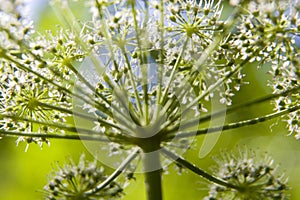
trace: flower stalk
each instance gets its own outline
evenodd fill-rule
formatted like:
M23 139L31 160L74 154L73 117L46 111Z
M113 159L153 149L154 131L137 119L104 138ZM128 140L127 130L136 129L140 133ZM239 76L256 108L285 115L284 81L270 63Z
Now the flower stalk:
M133 150L129 156L125 159L113 173L106 179L94 188L85 192L86 195L88 196L92 194L94 194L102 190L106 187L120 175L121 175L126 168L132 161L133 160L140 154L140 150L137 148L135 149L133 149Z
M158 144L153 143L153 145L146 145L144 149L143 147L142 164L143 162L144 179L146 191L147 200L162 200L163 198L162 185L162 168L160 158L160 152Z
M221 185L225 187L234 189L239 190L243 189L241 188L240 187L226 182L218 178L213 176L210 174L199 168L195 165L189 162L185 159L177 155L170 151L165 148L162 148L161 151L163 154L173 161L195 173L199 175L207 180L219 185Z

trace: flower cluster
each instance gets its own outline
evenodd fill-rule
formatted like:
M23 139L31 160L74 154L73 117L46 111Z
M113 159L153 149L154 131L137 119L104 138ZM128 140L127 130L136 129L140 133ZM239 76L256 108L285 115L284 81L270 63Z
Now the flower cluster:
M262 158L258 157L253 151L249 151L241 150L237 156L231 153L226 153L216 160L218 166L217 170L216 175L228 183L237 186L237 188L227 188L223 186L215 185L216 184L211 185L209 195L206 199L208 200L225 199L231 199L244 200L248 199L255 200L264 199L269 200L278 199L282 200L287 198L286 191L289 190L283 175L278 177L276 170L273 165L274 161L269 157Z
M1 33L0 36L0 46L5 48L10 49L14 48L15 46L12 42L11 44L11 39L20 40L25 39L23 38L28 38L28 33L31 31L32 27L32 22L29 20L23 18L22 13L23 15L22 10L24 10L25 5L20 1L15 1L1 0L0 3L0 28Z
M114 181L108 184L106 187L99 191L89 194L86 193L90 190L94 188L108 177L105 175L103 167L99 166L96 161L88 163L85 159L85 156L81 156L78 166L71 161L70 164L67 164L63 167L58 167L58 171L50 178L52 178L49 182L44 188L46 196L46 199L53 200L64 200L68 199L79 200L81 199L92 200L107 198L112 199L116 199L120 197L123 193L122 186Z
M234 60L247 60L250 62L257 62L259 67L266 67L266 65L271 65L270 73L273 77L269 84L275 93L280 93L295 88L299 88L299 47L296 42L299 36L300 27L299 10L299 3L295 2L296 6L285 1L243 1L245 10L241 21L237 27L238 34L233 35L234 40L228 40L226 48L230 47L234 50L226 50L226 54L230 53L229 57L234 58ZM275 110L278 111L299 105L299 95L289 94L275 100ZM294 112L284 117L288 124L289 133L297 138L300 138L299 119L299 112Z

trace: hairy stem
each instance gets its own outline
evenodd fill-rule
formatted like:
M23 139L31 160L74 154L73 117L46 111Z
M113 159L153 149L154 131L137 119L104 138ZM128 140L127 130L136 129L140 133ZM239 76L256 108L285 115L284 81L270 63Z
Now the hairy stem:
M137 87L136 82L134 78L134 73L131 66L130 61L127 55L126 56L126 52L124 48L123 47L122 51L128 70L129 79L132 86L134 95L135 97L138 109L139 112L143 114L142 109L142 105L141 100L139 96L139 93Z
M115 124L112 123L102 119L95 116L95 117L87 115L77 112L64 108L55 106L53 105L47 104L40 102L38 102L38 104L40 107L47 108L59 111L63 113L66 113L75 116L85 119L93 121L97 120L97 121L101 123L120 130L121 128Z
M96 187L92 189L85 192L85 194L89 195L94 194L101 190L107 186L119 176L126 168L131 162L134 159L139 155L140 151L140 149L136 148L119 166L107 179L102 182Z
M23 136L24 137L40 138L47 139L57 139L76 140L81 140L96 141L109 142L111 141L106 138L105 138L97 136L89 136L71 135L64 135L52 134L34 133L33 132L29 133L24 132L10 131L6 131L2 129L0 129L0 136L17 137Z
M162 200L162 188L161 171L160 156L158 151L153 151L151 152L144 152L143 159L144 173L145 179L145 183L147 198L147 200Z
M47 126L70 132L79 133L83 133L91 135L95 135L104 134L103 132L95 131L94 130L77 127L75 127L70 124L65 124L47 121L42 121L36 120L29 118L22 117L15 115L8 115L0 114L0 119L10 119L16 122L23 121L23 122L27 122L35 124Z
M165 89L162 96L163 98L161 103L162 103L167 99L169 90L170 90L171 85L174 80L175 74L178 69L180 63L184 54L185 50L189 40L189 38L186 38L184 42L183 46L178 56L174 65L170 76L167 84L166 85Z
M208 128L197 130L195 134L195 131L189 131L182 133L176 135L176 138L183 138L197 136L199 135L213 133L222 130L229 130L246 126L253 125L270 120L281 116L286 114L291 113L300 109L300 105L297 105L290 108L285 109L281 111L273 113L263 116L255 118L237 122L231 123L223 126L219 126ZM169 135L170 139L171 138L170 135Z
M238 105L232 106L228 108L223 109L216 112L205 115L202 117L195 119L188 120L184 121L179 125L176 126L169 131L169 133L176 131L180 127L183 131L185 128L189 128L192 127L200 122L202 122L200 123L206 122L214 118L222 116L226 113L227 114L229 114L233 112L242 108L244 108L252 106L272 100L278 97L285 96L294 92L298 92L296 91L300 90L300 86L298 86L276 94L271 94L264 96L260 98L255 99L251 101L243 103Z
M161 151L162 153L172 160L181 165L185 167L193 172L210 181L217 184L224 186L228 188L231 188L239 190L240 189L239 187L232 184L226 182L218 178L211 175L203 170L199 168L195 165L182 158L179 156L164 148L162 148Z
M255 105L271 100L276 99L274 98L285 96L294 92L298 92L296 91L300 90L300 86L298 86L276 94L270 94L266 96L244 103L243 103L239 105L233 106L223 110L218 111L214 113L209 114L204 116L199 119L198 120L198 121L203 122L210 120L213 117L217 117L224 114L224 112L229 113L231 113L242 108L244 108Z
M145 39L143 42L143 37L147 36L147 31L143 32L143 27L140 29L138 25L136 7L135 9L135 4L133 1L131 4L134 22L134 27L137 34L135 34L136 39L139 52L139 58L141 63L145 65L147 65L147 57L146 53L142 51L143 47L143 46L147 46L147 42ZM142 81L143 97L143 101L147 103L143 103L144 112L144 116L145 124L149 124L149 107L148 102L147 104L149 98L148 95L148 79L147 81L148 74L147 69L149 67L143 67L141 68L142 76ZM150 10L146 9L145 14L144 26L146 26L148 19L149 15L149 11ZM147 3L145 0L146 8L148 8ZM145 36L142 35L146 34L145 35Z

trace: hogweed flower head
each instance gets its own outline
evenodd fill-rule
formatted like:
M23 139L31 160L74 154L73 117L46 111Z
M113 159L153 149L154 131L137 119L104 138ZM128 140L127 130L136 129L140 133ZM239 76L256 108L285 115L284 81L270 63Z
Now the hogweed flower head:
M264 199L268 200L279 199L281 200L288 199L287 192L288 188L287 184L287 180L284 176L277 173L276 171L278 166L274 166L274 160L266 154L265 157L259 156L253 151L245 148L240 150L237 155L231 152L224 152L221 156L216 158L217 167L215 167L216 175L226 182L237 186L237 189L228 188L214 184L211 185L209 195L206 199L210 200L221 199L233 199L244 200L248 199L255 200Z
M116 199L122 196L123 187L118 183L114 181L109 184L106 188L98 192L91 194L87 195L85 192L94 188L100 183L106 180L107 177L104 172L104 168L98 165L97 161L91 162L86 162L84 154L80 158L78 165L72 161L68 164L66 164L62 167L58 166L58 169L53 172L54 174L48 184L44 188L45 195L46 199L53 200L65 200L69 199L76 200L86 199L87 200L108 198L111 199Z

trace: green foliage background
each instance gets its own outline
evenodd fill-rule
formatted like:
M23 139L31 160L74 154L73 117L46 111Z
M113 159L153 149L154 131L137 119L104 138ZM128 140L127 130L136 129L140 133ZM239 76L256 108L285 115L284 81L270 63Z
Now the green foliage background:
M28 200L43 199L43 195L41 192L48 179L48 175L57 163L61 165L70 158L77 162L82 152L85 153L88 159L93 159L82 143L78 141L55 140L51 140L51 147L45 146L42 151L38 145L30 145L28 152L24 152L25 144L16 147L14 139L3 138L0 142L0 200ZM274 158L275 162L280 164L280 170L286 173L289 178L291 199L296 200L300 198L300 183L299 179L300 175L300 141L296 141L293 137L288 137L284 124L278 120L273 121L257 125L253 127L246 127L231 131L223 132L212 152L201 160L198 155L202 140L200 136L196 145L186 154L186 158L209 172L214 162L211 156L220 154L221 150L231 151L237 149L237 145L242 146L244 145L261 153L267 152ZM163 190L165 199L170 200L193 199L201 199L207 194L208 190L207 182L194 174L183 171L182 175L178 175L178 170L172 165L163 178ZM272 91L267 86L268 75L265 69L257 69L249 65L246 70L248 85L244 85L241 90L234 98L234 103L243 102L268 94ZM227 117L227 121L235 121L239 119L245 119L257 116L260 113L267 113L272 111L272 107L267 103L241 110L238 112ZM136 179L132 181L130 186L126 188L124 199L128 200L133 199L145 199L143 179L143 175L137 174ZM55 24L60 23L51 9L46 7L37 25L38 30L42 32L47 29L57 30ZM84 19L86 11L77 5L73 5L77 13L77 15ZM275 123L278 125L272 126L272 133L270 130L270 126ZM108 174L113 169L107 169Z

